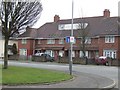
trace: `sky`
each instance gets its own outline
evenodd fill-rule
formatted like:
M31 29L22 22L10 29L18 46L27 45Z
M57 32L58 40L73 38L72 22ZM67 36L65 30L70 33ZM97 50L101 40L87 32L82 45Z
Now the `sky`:
M103 14L104 9L109 9L110 11L110 15L111 17L116 16L118 16L118 3L120 0L73 0L74 4L73 18L86 17L102 16ZM35 24L33 28L38 28L44 24L48 22L53 22L54 18L55 15L59 15L60 17L60 19L71 19L72 17L72 0L41 0L42 6L43 6L43 10L41 14L41 16L37 23Z

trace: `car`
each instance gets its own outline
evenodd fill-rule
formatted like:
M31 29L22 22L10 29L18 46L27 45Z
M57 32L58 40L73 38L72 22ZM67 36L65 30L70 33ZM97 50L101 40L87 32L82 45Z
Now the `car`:
M45 53L41 53L37 52L36 54L35 52L35 56L40 56Z
M101 56L95 59L95 63L98 65L109 65L108 60L109 59L105 56Z
M54 57L53 57L48 54L44 54L46 53L40 55L46 58L44 59L47 61L53 62L54 61Z

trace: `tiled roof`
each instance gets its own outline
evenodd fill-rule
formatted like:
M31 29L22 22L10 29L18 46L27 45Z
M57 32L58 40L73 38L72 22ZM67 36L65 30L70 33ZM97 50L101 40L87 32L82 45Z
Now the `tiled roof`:
M94 37L94 36L107 35L118 35L118 26L117 21L118 23L118 18L116 17L104 17L100 16L102 17L92 17L84 18L84 21L87 23L88 23L88 27L85 29L89 30L89 34L87 35ZM60 20L57 22L53 22L44 24L44 25L37 29L38 30L37 37L38 38L49 38L56 37L56 38L69 36L71 32L70 30L58 30L58 25L61 24L69 24L71 23L71 19L66 19L68 20ZM83 19L79 18L75 18L77 19L74 19L74 23L79 23L83 21ZM81 30L74 30L74 36L79 36L78 32Z
M89 30L89 32L88 36L95 37L95 36L106 35L116 35L120 34L120 30L118 30L118 17L108 17L101 16L97 17L92 17L80 18L76 18L74 19L74 23L78 23L83 22L83 19L85 23L88 23L88 25L86 29L87 30ZM70 36L71 30L58 30L58 25L63 24L71 24L71 19L66 19L64 20L60 20L57 22L52 22L44 24L44 25L37 29L29 28L27 29L25 33L20 36L21 37L25 37L40 38L63 38L67 36ZM81 31L79 30L74 30L74 36L77 37L79 36L79 33L77 33Z
M25 32L18 37L19 38L23 38L27 37L32 39L36 38L37 34L37 29L33 28L31 28L27 27L26 30L26 32Z

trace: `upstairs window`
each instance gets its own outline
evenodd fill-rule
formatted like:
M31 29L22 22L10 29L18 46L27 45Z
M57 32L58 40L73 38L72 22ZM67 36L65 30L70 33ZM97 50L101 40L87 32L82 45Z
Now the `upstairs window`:
M27 40L26 39L22 39L21 43L23 44L27 44Z
M115 41L115 37L113 36L105 36L105 43L114 43Z
M91 44L91 38L87 37L84 38L86 39L82 39L81 38L81 43L82 45L83 41L84 40L84 44Z
M41 44L41 40L38 40L38 44Z
M64 39L59 39L59 44L64 44Z
M76 30L83 28L86 28L88 25L88 23L74 23L73 25L73 29ZM71 29L72 25L73 24L60 24L59 26L58 24L58 29L61 30L71 30L72 28Z
M85 43L86 44L91 44L91 38L87 37L86 36Z
M47 44L55 44L55 40L53 39L48 39L47 42Z

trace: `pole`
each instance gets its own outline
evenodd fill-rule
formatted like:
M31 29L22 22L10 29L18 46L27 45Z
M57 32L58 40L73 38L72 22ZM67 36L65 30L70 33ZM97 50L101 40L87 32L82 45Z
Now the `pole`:
M70 75L72 75L72 61L73 63L72 58L73 47L73 43L70 43L70 58L69 65ZM73 15L74 5L74 1L72 0L72 17L71 30L71 36L73 36Z

